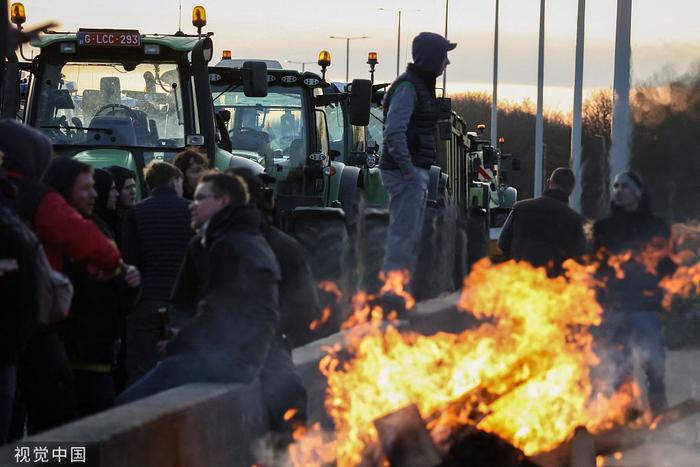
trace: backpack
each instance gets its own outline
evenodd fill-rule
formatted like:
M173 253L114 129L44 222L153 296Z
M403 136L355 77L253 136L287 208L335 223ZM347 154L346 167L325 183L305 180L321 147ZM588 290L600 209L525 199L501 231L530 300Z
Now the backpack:
M63 320L68 316L74 292L72 284L67 276L57 271L53 270L46 256L43 247L33 235L36 244L35 249L36 254L34 259L37 276L37 289L39 305L38 316L39 321L43 324L50 324Z

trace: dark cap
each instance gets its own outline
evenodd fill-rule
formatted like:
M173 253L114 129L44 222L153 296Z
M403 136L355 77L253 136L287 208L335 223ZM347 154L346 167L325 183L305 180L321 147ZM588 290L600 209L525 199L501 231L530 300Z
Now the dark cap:
M413 39L412 48L412 55L414 64L418 67L437 76L443 71L445 61L447 57L447 52L455 48L458 44L449 42L446 38L439 34L431 32L422 32Z

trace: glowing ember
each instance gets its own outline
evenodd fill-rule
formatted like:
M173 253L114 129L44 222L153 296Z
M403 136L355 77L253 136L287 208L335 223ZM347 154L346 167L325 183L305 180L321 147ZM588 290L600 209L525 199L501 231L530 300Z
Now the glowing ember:
M294 409L289 409L285 412L283 416L283 420L286 422L292 419L298 413L298 409L292 408Z
M327 323L331 315L331 311L330 307L325 307L322 312L322 315L320 319L316 320L314 320L310 323L309 328L310 330L314 330L318 329L321 325Z
M593 432L623 419L625 411L638 393L638 388L629 387L608 399L593 392L588 368L597 364L588 328L600 323L601 308L595 300L593 269L570 262L565 263L566 277L549 278L543 269L536 269L524 263L508 262L496 266L484 261L476 265L467 280L459 306L483 321L480 326L457 335L443 333L428 337L410 333L402 334L389 325L384 332L374 326L351 330L345 351L353 357L340 359L337 352L331 352L321 361L321 369L328 381L327 409L336 424L336 440L331 440L318 429L304 433L289 450L294 465L311 465L330 454L340 467L360 464L364 452L378 440L372 421L412 403L416 404L433 433L442 433L458 425L471 424L499 435L530 455L553 448L569 437L577 426L583 425ZM378 324L383 312L370 305L367 295L357 294L353 322Z

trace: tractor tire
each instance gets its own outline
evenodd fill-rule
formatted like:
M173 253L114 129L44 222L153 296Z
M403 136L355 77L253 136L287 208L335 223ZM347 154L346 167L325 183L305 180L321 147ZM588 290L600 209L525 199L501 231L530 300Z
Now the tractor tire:
M337 331L349 312L350 282L351 275L348 270L347 263L349 245L347 227L343 218L331 213L325 217L318 209L313 216L301 216L293 221L289 232L304 248L308 261L317 284L324 282L333 282L341 293L341 297L319 288L319 297L322 309L329 308L331 312L329 321L317 330L319 338Z

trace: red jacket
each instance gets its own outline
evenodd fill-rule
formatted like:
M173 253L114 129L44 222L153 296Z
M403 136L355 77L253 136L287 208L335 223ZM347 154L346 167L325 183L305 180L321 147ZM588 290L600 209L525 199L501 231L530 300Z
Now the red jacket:
M58 271L62 271L64 257L69 257L80 262L84 262L92 269L109 272L116 270L120 265L121 257L120 253L114 242L107 238L92 221L85 219L65 201L63 197L56 192L51 191L42 197L34 217L34 229L36 234L43 246L49 261L54 269Z

